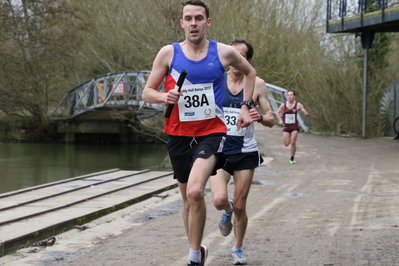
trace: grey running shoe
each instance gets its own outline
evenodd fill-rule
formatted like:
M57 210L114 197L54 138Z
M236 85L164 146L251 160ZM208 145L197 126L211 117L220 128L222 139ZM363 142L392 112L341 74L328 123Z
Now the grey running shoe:
M227 214L226 213L222 211L222 214L220 218L219 225L220 232L223 236L227 236L231 233L232 229L233 226L231 221L233 213L233 211ZM229 201L232 207L234 207L234 205L233 200L229 199Z
M232 255L234 260L233 263L235 265L246 265L247 263L247 261L243 255L243 251L240 249L239 249L235 251L232 251Z
M201 245L200 252L201 250L201 262L199 263L191 261L188 265L189 266L204 266L205 264L205 262L208 256L208 249L205 247L207 246Z

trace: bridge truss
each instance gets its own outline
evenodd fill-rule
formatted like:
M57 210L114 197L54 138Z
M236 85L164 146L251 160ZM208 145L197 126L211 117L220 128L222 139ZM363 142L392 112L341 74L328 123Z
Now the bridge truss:
M114 73L93 79L78 86L65 95L49 118L53 120L70 120L84 113L95 111L101 109L113 109L117 110L124 109L129 106L136 107L143 112L164 111L164 104L152 104L143 101L141 95L149 75L150 71L140 71L138 72L132 72ZM159 89L163 91L163 83Z
M132 72L114 73L93 79L78 86L66 94L60 102L50 117L53 120L73 120L85 113L91 113L96 116L94 111L113 109L111 110L123 110L129 107L136 107L140 114L139 118L144 119L164 111L165 104L153 104L142 101L142 93L148 78L150 71L140 71L138 72ZM268 96L273 113L276 112L281 103L286 101L285 94L287 90L272 84L266 83L268 90ZM310 125L305 116L301 112L298 118L301 127L306 133L309 129ZM162 83L158 90L163 91L165 85Z

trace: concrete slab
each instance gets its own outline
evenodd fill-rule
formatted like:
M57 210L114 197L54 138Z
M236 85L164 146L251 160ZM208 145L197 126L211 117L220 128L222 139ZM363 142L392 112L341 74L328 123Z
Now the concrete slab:
M143 171L118 171L110 173L101 174L78 180L73 179L69 182L52 184L52 186L38 188L34 187L26 192L8 196L1 195L0 220L0 227L1 249L8 253L29 242L33 242L68 230L77 225L81 225L102 216L149 198L154 194L176 187L176 182L172 177L172 172Z

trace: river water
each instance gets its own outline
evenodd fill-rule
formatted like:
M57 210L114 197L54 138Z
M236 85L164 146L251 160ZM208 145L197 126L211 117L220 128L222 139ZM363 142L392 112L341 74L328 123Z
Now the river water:
M117 168L121 170L141 170L145 169L158 170L162 170L161 166L167 156L167 150L166 145L144 144L89 145L83 144L37 144L15 143L0 143L0 193L16 190L42 184L100 171Z

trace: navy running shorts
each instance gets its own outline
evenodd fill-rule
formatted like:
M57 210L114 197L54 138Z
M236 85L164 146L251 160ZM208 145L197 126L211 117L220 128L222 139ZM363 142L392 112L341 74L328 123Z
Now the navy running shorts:
M263 163L263 159L261 155L260 155L258 151L254 151L256 152L243 153L228 155L226 155L226 162L224 166L222 168L232 176L235 170L240 170L253 169L257 167Z

